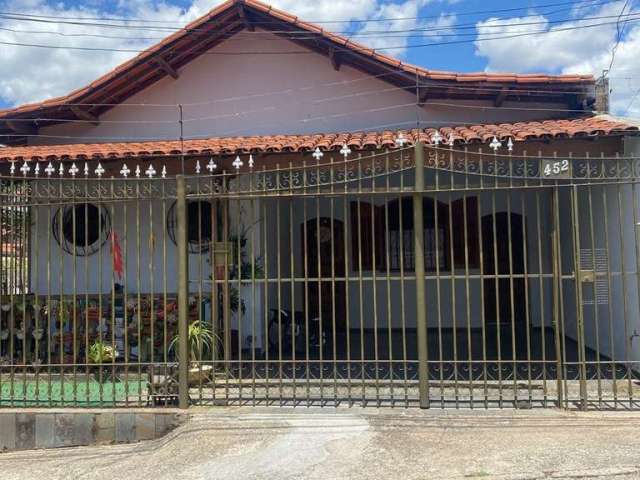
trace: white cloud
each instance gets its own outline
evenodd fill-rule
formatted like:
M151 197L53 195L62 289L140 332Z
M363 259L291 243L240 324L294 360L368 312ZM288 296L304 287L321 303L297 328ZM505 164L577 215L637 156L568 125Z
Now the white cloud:
M354 39L377 49L384 49L384 53L396 56L401 56L406 53L408 45L414 40L427 38L431 41L437 40L445 33L450 32L449 28L454 24L456 19L455 15L441 15L435 19L418 19L420 11L430 0L409 0L401 4L390 3L381 5L370 18L380 21L366 23L358 32ZM397 32L387 35L378 35L377 32Z
M600 75L610 65L612 49L617 39L615 18L582 22L572 21L551 25L546 17L541 15L536 17L497 19L493 18L477 23L478 39L482 40L491 37L513 37L494 40L476 42L476 55L488 58L487 71L578 73ZM611 105L614 113L636 116L640 116L640 94L631 105L633 98L640 87L640 63L637 56L640 51L640 25L637 21L627 24L622 40L617 48L614 65L609 75L612 90ZM621 6L618 2L595 11L586 12L586 16L614 16L619 14ZM597 27L572 29L573 27L597 23L608 23ZM516 36L533 30L548 32L544 34ZM524 25L531 22L542 22L538 25Z

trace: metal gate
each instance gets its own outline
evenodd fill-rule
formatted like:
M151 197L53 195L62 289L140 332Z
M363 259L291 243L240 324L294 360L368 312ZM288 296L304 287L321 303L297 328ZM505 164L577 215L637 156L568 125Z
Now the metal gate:
M21 175L4 176L1 193L2 299L0 306L0 406L124 406L157 404L344 405L490 408L494 407L633 408L637 406L640 270L637 181L640 171L637 159L508 155L422 144L354 155L346 146L335 159L316 151L312 160L278 164L277 156L262 159L260 168L237 161L216 174L200 174L200 159L193 159L195 175L157 178L151 165L145 178L130 178L126 166L109 178L100 164L86 164L83 177L75 166L48 169L47 177L24 167Z
M224 356L211 360L216 377L191 390L191 398L199 403L310 405L388 405L434 407L530 407L543 406L618 408L635 407L636 367L634 344L638 319L637 165L634 159L520 157L420 146L415 149L400 149L349 160L269 167L228 179L218 196L226 213L220 217L230 240L217 251L218 275L212 283L221 299L219 335ZM187 195L190 202L210 195L208 191Z

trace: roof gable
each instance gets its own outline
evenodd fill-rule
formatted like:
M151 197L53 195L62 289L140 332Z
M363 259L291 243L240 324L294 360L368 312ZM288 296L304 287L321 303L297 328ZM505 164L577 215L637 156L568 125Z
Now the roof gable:
M497 103L506 99L557 102L570 104L572 108L592 96L594 80L592 76L574 75L559 76L474 73L458 73L434 71L410 65L353 42L346 38L326 31L318 26L301 21L296 17L255 0L230 0L86 86L64 96L7 110L0 111L0 133L11 133L16 136L5 143L21 143L21 137L36 132L39 127L54 124L63 119L98 120L101 114L167 76L176 77L181 68L233 35L244 30L254 31L255 25L288 39L301 47L325 55L328 59L327 68L339 69L342 64L346 64L412 92L420 98L494 99ZM308 32L303 36L294 34L301 31Z

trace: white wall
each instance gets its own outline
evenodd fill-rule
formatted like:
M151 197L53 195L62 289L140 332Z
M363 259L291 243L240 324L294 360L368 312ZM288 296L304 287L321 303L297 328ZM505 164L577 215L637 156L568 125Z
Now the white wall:
M34 293L44 296L98 294L111 294L113 281L126 287L127 294L160 295L165 291L171 296L175 296L177 289L177 248L165 230L165 219L174 203L172 199L167 200L143 200L103 204L110 216L112 231L117 233L122 251L125 275L120 279L115 276L113 270L110 238L96 253L89 256L73 256L61 248L54 237L52 223L58 207L38 207L33 213L33 221L31 230L32 240L31 288ZM196 297L201 290L205 299L211 296L211 278L212 270L209 260L210 252L189 254L189 290ZM242 318L241 332L244 342L251 333L252 310L256 312L256 318L262 318L262 292L259 288L254 298L250 288L243 285L241 295L247 312ZM234 234L238 231L238 203L230 205L229 214L232 220L229 233ZM247 235L253 235L256 257L261 256L260 225L255 225ZM249 202L242 202L240 228L251 225ZM254 341L260 347L262 340L263 322L259 322ZM234 313L232 320L232 328L238 328L238 314Z
M239 42L232 40L222 44L183 67L177 80L167 77L128 99L121 105L102 115L100 125L68 124L41 128L42 135L72 136L78 138L33 138L34 143L67 143L156 139L177 139L180 135L178 107L140 107L135 104L160 105L183 104L185 138L249 135L263 135L413 128L419 119L421 127L444 126L448 124L501 122L548 118L555 112L535 111L537 107L553 107L553 105L527 104L529 110L457 108L433 104L440 103L493 106L490 102L444 100L435 100L423 108L415 108L415 95L397 89L388 83L346 66L335 71L326 57L312 52L282 55L237 55L238 52L265 52L300 51L301 47L271 34L262 35ZM505 102L505 107L522 105Z

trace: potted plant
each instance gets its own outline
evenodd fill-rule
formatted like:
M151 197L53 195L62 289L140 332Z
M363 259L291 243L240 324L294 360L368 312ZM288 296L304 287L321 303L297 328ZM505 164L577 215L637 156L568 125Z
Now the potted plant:
M104 382L110 379L109 370L103 371L102 366L104 364L113 364L118 356L118 351L111 345L100 341L96 341L89 347L87 356L90 363L96 365L93 371L94 378L99 382Z
M188 329L188 336L187 340L189 361L189 385L199 384L209 378L213 368L212 365L202 365L202 358L210 358L212 349L216 338L211 329L199 321L190 322ZM180 338L179 334L172 339L169 349L174 352L179 361L178 347Z

